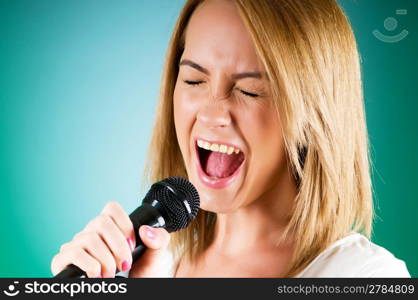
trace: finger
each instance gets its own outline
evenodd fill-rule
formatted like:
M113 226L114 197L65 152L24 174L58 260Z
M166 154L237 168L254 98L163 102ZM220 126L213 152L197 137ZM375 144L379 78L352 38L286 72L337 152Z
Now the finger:
M70 247L71 247L71 242L67 242L67 243L62 244L60 248L59 252L63 252Z
M82 248L87 251L90 255L100 262L101 266L101 273L102 277L114 277L116 269L117 268L115 259L111 251L106 244L97 233L93 232L86 232L78 238L78 240L74 242L75 246Z
M96 231L101 237L107 245L111 251L115 259L119 270L126 270L130 268L132 264L132 255L130 246L127 241L125 237L110 217L106 215L99 215L94 221L94 227Z
M141 257L141 259L137 260L134 264L129 274L130 277L154 277L161 272L161 270L165 268L166 260L165 258L167 254L166 250L169 244L170 239L170 235L165 229L161 228L153 228L149 226L144 225L139 228L139 234L141 239L148 248Z
M101 277L101 264L95 259L91 256L83 249L77 247L73 247L68 249L67 251L58 253L53 259L51 265L51 269L54 276L60 272L69 265L71 264L75 265L85 272L88 277Z
M139 229L139 234L141 238L141 239L148 248L158 250L156 249L165 248L168 246L170 239L170 234L163 228L156 228L146 225L142 225Z
M130 243L132 251L133 251L135 243L135 237L134 228L129 216L118 202L109 202L104 208L101 214L110 216L115 223L126 238L131 239L127 241Z

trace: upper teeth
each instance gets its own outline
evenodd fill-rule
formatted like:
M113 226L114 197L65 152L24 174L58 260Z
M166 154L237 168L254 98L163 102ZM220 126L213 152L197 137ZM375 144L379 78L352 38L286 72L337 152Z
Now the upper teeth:
M211 143L201 140L197 140L198 147L203 148L207 150L218 152L225 153L229 155L233 153L239 154L240 150L231 146L221 144Z

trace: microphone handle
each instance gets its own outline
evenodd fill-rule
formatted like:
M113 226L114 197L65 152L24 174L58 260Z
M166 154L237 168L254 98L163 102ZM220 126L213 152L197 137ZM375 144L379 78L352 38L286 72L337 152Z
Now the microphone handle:
M157 201L157 204L151 205L145 202L134 211L129 216L133 224L135 234L136 242L136 246L132 254L132 262L135 262L143 253L147 249L140 238L138 230L141 225L148 225L154 227L165 227L165 222L157 208L153 205L159 205ZM57 279L62 279L83 278L87 277L86 273L77 266L73 264L70 264L60 272L53 277ZM117 273L121 272L117 269L115 277L126 277Z
M56 279L68 279L85 278L87 277L86 273L77 266L73 264L69 264L66 268L56 275L53 277ZM147 248L144 244L143 244L141 240L139 244L132 253L132 260L133 262L140 257ZM118 269L116 269L115 274L116 272L115 278L126 278L126 276L122 275Z

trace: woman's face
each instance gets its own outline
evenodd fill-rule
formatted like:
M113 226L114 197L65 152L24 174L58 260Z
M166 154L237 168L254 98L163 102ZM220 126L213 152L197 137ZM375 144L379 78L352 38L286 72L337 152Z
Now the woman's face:
M232 212L257 200L265 197L287 170L284 152L281 123L273 107L269 84L265 75L265 71L256 53L254 45L233 3L228 1L210 0L200 5L192 15L186 32L185 49L180 60L180 66L174 93L174 116L177 136L189 179L197 187L201 200L201 209L221 213ZM211 147L211 152L200 147ZM241 153L235 154L237 148Z

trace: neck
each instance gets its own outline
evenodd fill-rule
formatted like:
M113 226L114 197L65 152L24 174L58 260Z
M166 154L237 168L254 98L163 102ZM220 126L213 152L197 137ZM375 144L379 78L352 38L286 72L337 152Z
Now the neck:
M235 255L241 253L246 253L255 249L272 249L277 247L277 241L282 235L290 219L296 193L296 186L288 171L275 183L271 189L265 192L262 196L232 213L224 214L217 213L213 242L210 248L225 255ZM292 245L292 236L290 232L288 238L285 240L283 245L287 247Z

